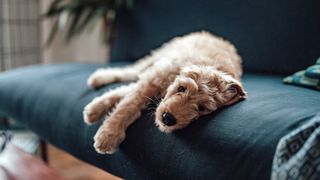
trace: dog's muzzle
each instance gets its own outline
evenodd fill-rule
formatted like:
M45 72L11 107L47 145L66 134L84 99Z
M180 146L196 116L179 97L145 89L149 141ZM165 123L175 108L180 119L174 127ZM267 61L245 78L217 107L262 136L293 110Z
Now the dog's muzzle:
M164 114L163 112L162 119L163 124L167 125L168 126L172 126L176 124L176 120L174 116L170 113L169 112L165 112Z

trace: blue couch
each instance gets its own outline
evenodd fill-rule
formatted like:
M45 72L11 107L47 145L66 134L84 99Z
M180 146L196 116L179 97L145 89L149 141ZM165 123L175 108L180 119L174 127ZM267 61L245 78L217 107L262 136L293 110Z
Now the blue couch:
M126 179L270 179L273 156L279 139L301 125L306 123L320 111L320 93L314 90L282 84L282 78L288 74L311 65L320 54L320 10L320 1L314 0L307 1L299 0L271 0L251 1L231 0L227 1L207 0L174 1L164 0L136 0L133 9L122 12L116 24L117 34L112 49L111 63L107 66L121 66L136 60L172 37L194 31L204 29L226 38L235 44L244 60L244 72L243 83L249 94L248 99L204 117L183 130L168 134L161 133L154 125L154 115L146 109L139 120L129 127L126 140L120 145L119 151L112 155L100 155L95 152L92 139L99 125L87 126L82 120L82 111L85 105L108 89L116 87L121 83L115 83L96 90L89 89L86 85L86 79L97 68L106 65L79 64L37 65L13 70L0 74L0 112L22 122L35 132L51 143L61 148L82 160Z

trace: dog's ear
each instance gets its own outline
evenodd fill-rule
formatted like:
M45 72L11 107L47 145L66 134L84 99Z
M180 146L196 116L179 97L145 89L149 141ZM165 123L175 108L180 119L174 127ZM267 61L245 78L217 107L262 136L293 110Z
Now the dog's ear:
M196 82L199 79L202 73L202 68L199 66L195 65L191 65L189 66L183 67L181 70L180 74L191 78L195 80Z
M234 78L230 78L226 85L226 89L223 92L223 97L225 101L224 105L229 105L234 103L242 99L246 98L247 93L244 89L241 83L235 79Z
M210 79L212 78L214 73L217 71L214 67L210 66L205 66L191 65L189 66L183 67L180 73L180 74L191 78L196 81L203 79L208 83L211 82L206 80L206 79Z

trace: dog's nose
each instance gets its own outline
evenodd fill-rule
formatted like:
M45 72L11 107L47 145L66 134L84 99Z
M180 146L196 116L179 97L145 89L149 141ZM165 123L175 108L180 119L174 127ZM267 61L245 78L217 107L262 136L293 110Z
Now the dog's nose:
M169 112L165 112L162 116L162 121L165 125L170 126L171 126L175 124L176 124L176 120L174 116L170 113Z

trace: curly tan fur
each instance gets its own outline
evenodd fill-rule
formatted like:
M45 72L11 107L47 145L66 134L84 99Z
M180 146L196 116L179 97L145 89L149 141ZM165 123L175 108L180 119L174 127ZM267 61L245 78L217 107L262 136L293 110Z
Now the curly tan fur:
M99 69L88 78L88 85L93 88L117 81L136 81L126 86L122 86L106 93L100 97L96 98L84 108L84 119L86 123L91 124L99 120L108 113L110 113L97 132L94 138L95 141L94 146L97 152L102 154L107 153L112 154L121 142L125 139L125 130L140 116L141 112L153 98L162 99L157 108L155 113L156 117L155 122L161 131L166 132L170 132L185 127L200 116L211 113L222 106L233 104L246 96L246 93L240 81L242 72L241 65L241 59L233 45L226 41L207 32L196 32L184 36L175 38L152 52L132 65L122 68L115 68ZM169 115L174 121L170 123L166 123L163 119L170 119L165 115Z

